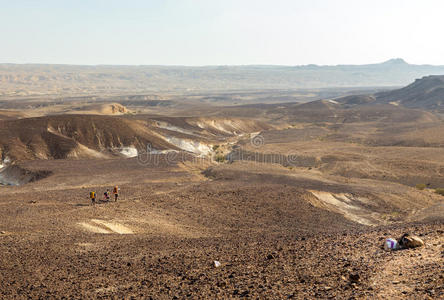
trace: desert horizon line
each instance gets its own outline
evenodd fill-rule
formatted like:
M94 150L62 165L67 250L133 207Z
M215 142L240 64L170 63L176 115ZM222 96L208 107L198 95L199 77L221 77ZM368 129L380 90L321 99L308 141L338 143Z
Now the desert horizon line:
M268 64L264 63L258 64L204 64L200 65L184 64L113 64L101 63L97 64L79 63L63 63L27 62L23 63L7 62L0 62L0 65L13 65L26 66L30 65L41 66L80 66L97 67L102 66L125 67L179 67L196 68L219 67L287 67L291 68L298 67L330 67L353 66L364 66L377 65L392 64L416 66L444 66L444 64L432 64L426 63L418 64L410 63L402 58L398 57L385 60L381 60L381 62L356 64L345 63L337 64L318 64L314 63L302 64Z

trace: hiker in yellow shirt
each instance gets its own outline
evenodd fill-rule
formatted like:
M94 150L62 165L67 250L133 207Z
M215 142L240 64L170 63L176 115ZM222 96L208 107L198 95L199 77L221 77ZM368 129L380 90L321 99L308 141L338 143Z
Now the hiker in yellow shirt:
M96 204L95 203L96 197L96 192L92 191L90 193L90 197L92 205Z

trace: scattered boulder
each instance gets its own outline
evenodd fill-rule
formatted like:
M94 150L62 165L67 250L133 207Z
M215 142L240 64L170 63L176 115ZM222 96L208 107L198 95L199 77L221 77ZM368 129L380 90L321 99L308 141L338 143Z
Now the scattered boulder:
M359 283L360 279L360 278L359 274L355 273L351 273L349 276L349 279L351 283Z
M221 263L218 261L214 261L213 264L215 268L217 268L221 266Z

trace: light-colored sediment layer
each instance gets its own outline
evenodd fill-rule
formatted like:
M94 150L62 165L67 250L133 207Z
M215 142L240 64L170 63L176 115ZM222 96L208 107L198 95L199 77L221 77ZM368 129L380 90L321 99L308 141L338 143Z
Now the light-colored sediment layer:
M129 228L125 226L115 222L109 222L101 220L94 219L90 220L95 223L103 226L115 233L122 234L133 234L133 231Z
M82 222L78 224L88 231L95 233L109 234L113 232L112 231L105 229L95 225L90 224L85 222Z
M375 220L375 213L367 210L359 206L351 203L356 202L353 196L349 194L343 193L334 194L329 192L321 191L310 190L311 194L319 201L312 201L312 204L341 214L346 218L350 220L361 224L370 226L379 224Z
M110 222L101 220L93 219L89 222L82 222L78 224L88 231L95 233L107 234L111 234L115 233L120 234L133 234L133 231L129 228L125 226L115 222Z

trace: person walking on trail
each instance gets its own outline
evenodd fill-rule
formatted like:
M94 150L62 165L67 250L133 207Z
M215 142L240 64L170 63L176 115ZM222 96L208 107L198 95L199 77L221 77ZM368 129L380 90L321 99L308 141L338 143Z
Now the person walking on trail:
M96 196L96 192L92 191L90 193L90 197L92 205L95 205Z
M104 200L109 201L110 199L110 193L108 188L107 190L104 194Z
M117 186L115 186L113 190L113 193L115 197L115 201L116 203L119 195L120 188Z

